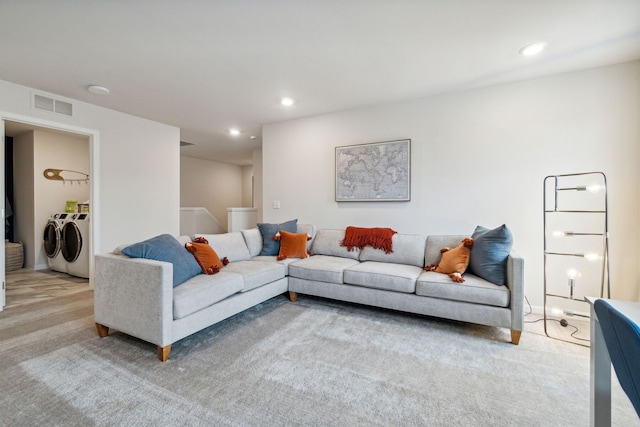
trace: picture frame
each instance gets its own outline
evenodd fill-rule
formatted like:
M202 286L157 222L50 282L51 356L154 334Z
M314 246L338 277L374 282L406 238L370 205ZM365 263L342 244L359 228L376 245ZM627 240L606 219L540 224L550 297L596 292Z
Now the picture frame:
M410 157L411 143L410 139L399 140L335 147L335 202L410 201L411 167Z

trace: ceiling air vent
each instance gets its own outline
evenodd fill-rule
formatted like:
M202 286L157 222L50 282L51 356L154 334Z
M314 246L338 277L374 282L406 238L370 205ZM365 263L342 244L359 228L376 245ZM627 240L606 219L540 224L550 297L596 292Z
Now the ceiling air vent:
M33 108L61 114L69 116L73 116L73 105L67 102L41 95L34 94L33 99Z

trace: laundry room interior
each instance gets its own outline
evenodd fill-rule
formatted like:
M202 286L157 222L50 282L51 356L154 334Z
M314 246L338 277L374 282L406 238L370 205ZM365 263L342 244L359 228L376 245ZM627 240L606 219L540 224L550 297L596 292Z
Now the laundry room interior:
M87 288L89 281L90 223L90 144L88 136L50 129L27 124L5 121L5 208L6 212L5 235L6 302L8 307L17 303L17 299L39 299Z

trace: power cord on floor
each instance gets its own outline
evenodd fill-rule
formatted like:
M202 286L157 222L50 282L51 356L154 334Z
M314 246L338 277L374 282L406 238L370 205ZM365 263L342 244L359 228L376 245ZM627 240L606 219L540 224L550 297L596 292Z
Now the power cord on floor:
M589 342L591 340L578 337L575 334L579 332L579 328L575 325L571 324L565 319L554 319L548 318L547 320L558 322L562 327L570 327L575 330L571 333L570 332L570 337L576 340L581 341ZM532 314L532 307L528 299L525 294L525 300L528 306L528 312L524 314L524 318L525 317ZM544 320L544 317L538 319L529 321L525 320L524 323L536 323ZM548 337L550 338L559 340L564 341L564 340L550 336ZM581 345L583 344L575 343Z
M525 316L525 317L531 314L532 314L532 307L526 295L524 297L527 304L529 308L529 311L523 315ZM534 322L530 322L528 323L532 323Z

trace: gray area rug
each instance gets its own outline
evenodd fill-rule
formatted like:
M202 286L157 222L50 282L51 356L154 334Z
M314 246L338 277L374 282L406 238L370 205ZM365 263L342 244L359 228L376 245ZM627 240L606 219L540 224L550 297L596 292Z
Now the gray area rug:
M283 295L174 344L169 362L159 363L154 346L117 332L104 339L98 338L93 322L92 291L0 312L0 426L79 425L147 425L303 425L545 426L585 426L589 424L589 349L553 340L533 331L525 332L518 347L509 343L509 330L505 330L404 314L299 295L298 303L290 303ZM640 426L632 406L615 382L613 400L613 426Z

